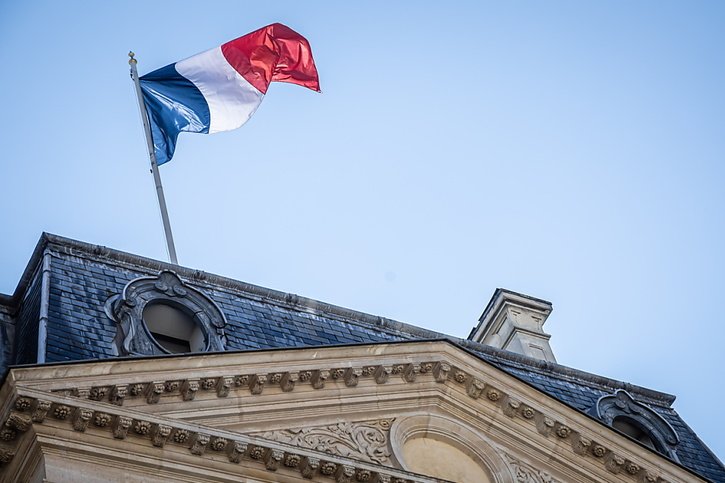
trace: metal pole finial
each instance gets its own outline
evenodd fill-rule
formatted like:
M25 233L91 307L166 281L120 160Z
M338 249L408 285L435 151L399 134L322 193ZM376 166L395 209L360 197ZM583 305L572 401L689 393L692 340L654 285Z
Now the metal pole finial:
M135 54L133 51L129 51L128 55L129 57L129 64L136 64L137 62L137 60L135 58Z

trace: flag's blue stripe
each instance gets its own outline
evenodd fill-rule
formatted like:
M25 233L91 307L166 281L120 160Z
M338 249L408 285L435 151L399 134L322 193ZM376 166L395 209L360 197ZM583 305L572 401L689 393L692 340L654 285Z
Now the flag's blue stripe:
M172 159L179 132L185 132L208 133L210 125L210 111L207 103L199 89L190 81L178 73L174 63L140 77L140 81L147 112L150 120L154 148L158 166Z

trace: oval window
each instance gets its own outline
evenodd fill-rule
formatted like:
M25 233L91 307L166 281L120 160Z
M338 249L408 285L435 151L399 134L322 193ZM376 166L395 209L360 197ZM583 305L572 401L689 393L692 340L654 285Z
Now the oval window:
M185 311L164 301L165 302L149 302L143 310L143 319L150 334L157 344L170 353L182 353L202 351L206 348L206 341L203 332L192 316Z

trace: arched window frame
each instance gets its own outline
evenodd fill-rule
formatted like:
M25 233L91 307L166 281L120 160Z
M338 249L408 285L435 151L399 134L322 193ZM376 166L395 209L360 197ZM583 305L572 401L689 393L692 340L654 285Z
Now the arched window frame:
M191 316L202 332L206 341L202 352L225 350L226 341L225 329L227 321L219 306L210 298L198 290L188 285L175 273L165 269L156 276L139 277L127 283L121 294L113 296L105 303L106 314L116 322L117 331L114 339L113 350L116 355L160 355L169 353L153 337L143 318L144 309L149 304L167 303L172 306L180 307Z
M674 460L679 461L676 452L676 448L679 442L679 438L675 430L663 417L647 406L634 400L632 396L625 390L619 389L615 393L600 397L590 413L611 427L615 419L621 418L636 425L650 437L658 452Z

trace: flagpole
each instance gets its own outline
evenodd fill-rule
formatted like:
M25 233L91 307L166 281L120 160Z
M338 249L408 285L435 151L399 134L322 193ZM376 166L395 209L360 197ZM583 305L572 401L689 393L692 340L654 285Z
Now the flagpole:
M148 153L155 185L159 206L161 213L168 253L171 263L178 265L177 257L163 189L156 159L148 115L146 110L136 66L137 62L133 52L129 52L129 61L131 77L134 82L141 115L147 144Z

